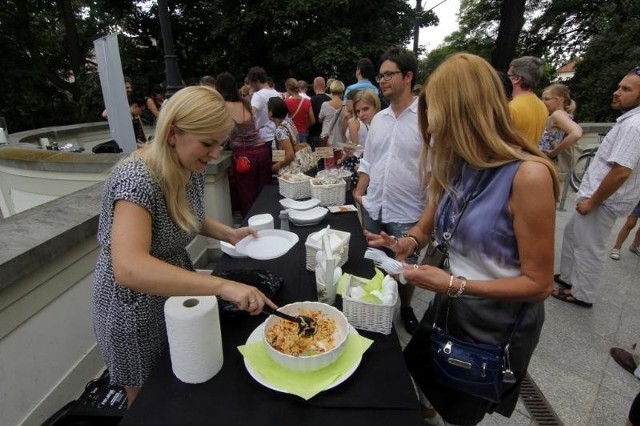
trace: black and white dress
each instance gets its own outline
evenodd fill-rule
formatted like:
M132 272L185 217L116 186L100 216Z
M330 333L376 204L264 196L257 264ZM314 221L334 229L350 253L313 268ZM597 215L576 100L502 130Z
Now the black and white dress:
M193 271L193 265L185 248L195 235L184 231L171 220L160 185L142 159L134 155L117 165L105 183L98 232L98 239L101 247L95 270L93 300L93 319L97 343L111 376L112 383L124 386L139 387L143 385L161 352L167 345L166 327L163 313L165 297L153 296L135 291L117 284L113 275L111 249L111 234L115 201L122 200L133 202L145 208L151 216L152 224L151 255L166 262ZM193 174L187 188L187 193L192 210L200 226L204 219L204 173Z

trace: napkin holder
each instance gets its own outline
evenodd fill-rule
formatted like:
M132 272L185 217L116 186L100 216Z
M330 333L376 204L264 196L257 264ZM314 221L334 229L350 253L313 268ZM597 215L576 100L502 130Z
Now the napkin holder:
M309 271L314 271L317 264L316 253L323 250L322 234L327 233L330 241L338 241L338 244L331 244L331 251L334 257L339 258L335 266L337 267L341 267L348 261L349 249L350 233L332 229L326 229L310 234L305 242L306 256L306 269Z

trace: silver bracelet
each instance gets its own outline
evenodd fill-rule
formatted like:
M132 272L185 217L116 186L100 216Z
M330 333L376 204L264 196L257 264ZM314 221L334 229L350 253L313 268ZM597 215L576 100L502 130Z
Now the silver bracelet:
M455 295L450 296L456 298L460 296L464 293L465 287L467 283L467 281L466 277L462 276L459 276L455 278L457 278L461 280L461 284L458 290L455 294Z
M451 293L451 291L453 286L453 282L454 276L452 275L451 274L447 290L446 292L447 296L452 297L456 297L455 295Z

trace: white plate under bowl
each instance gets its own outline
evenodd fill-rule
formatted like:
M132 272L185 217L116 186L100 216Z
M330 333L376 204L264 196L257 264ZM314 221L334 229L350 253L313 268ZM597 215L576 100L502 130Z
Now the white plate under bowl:
M308 210L319 205L321 202L320 200L313 198L303 201L299 201L287 198L283 198L285 199L280 200L280 204L286 209L301 210Z
M245 254L238 252L235 246L229 243L224 241L220 241L220 245L222 252L232 257L237 258L248 258Z
M298 210L288 209L289 220L293 223L297 225L310 225L318 223L324 219L329 210L323 207L317 206L313 208L308 210Z
M258 238L249 235L236 244L236 250L241 253L251 258L258 260L266 260L278 258L288 252L298 241L299 237L294 233L277 229L267 229L258 231Z
M270 382L251 367L245 357L244 362L245 366L248 372L257 382L266 387L275 391L285 393L289 393L289 392L278 387ZM326 388L323 390L329 390L339 385L349 378L357 369L361 362L363 356L360 356L349 369ZM262 323L250 334L245 344L255 343L262 340L263 337L266 320ZM358 334L356 330L350 324L350 333Z

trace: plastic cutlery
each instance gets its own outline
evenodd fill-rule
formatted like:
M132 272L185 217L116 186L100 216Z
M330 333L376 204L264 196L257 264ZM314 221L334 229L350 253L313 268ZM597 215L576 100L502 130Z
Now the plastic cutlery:
M406 284L406 281L403 276L404 268L400 262L396 260L391 258L385 253L381 250L373 248L368 248L365 253L364 257L368 259L373 260L375 265L381 268L389 274L396 275L400 275L399 279L401 283Z

